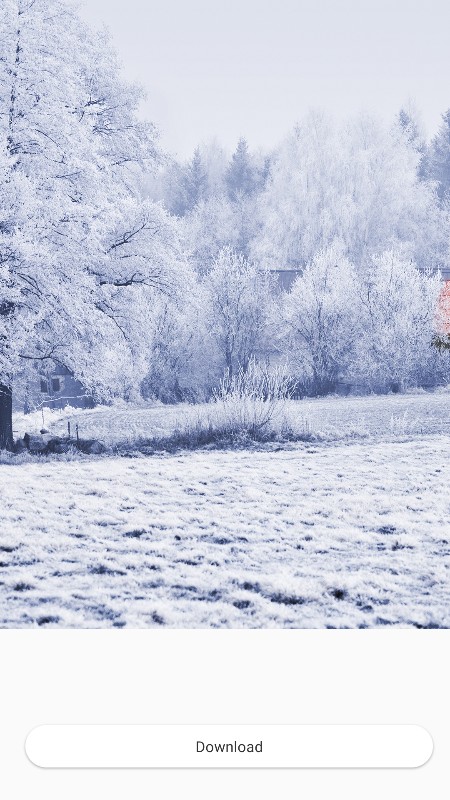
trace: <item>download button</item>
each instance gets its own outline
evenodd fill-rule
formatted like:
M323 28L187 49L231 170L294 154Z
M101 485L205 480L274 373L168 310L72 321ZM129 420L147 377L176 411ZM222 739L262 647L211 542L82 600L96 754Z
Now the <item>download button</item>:
M46 768L327 768L412 768L425 764L433 753L433 740L424 728L414 725L44 725L33 729L26 739L26 753L34 765Z

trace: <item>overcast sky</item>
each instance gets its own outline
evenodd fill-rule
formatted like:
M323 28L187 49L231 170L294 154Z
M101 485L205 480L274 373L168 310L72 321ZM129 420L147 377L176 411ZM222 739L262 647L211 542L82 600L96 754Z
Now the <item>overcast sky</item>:
M428 136L438 128L441 114L450 106L450 0L272 0L85 0L84 17L93 24L107 23L121 57L127 78L138 79L147 89L146 116L159 125L164 147L184 157L189 155L198 143L216 136L231 151L240 135L245 136L252 147L272 148L310 107L321 107L339 116L365 109L391 117L411 99L421 111Z

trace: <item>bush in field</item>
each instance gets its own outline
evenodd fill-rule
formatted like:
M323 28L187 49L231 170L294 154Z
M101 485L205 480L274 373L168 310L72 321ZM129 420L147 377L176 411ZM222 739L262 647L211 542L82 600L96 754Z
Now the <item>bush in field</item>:
M258 364L255 359L251 359L246 370L241 365L232 376L228 371L213 394L210 421L211 425L225 434L246 434L253 438L265 438L281 430L283 426L286 401L290 399L294 388L292 380L284 367L278 367L272 370Z
M281 437L285 438L294 436L288 422L288 403L296 386L283 366L270 371L252 358L245 370L241 365L233 375L226 372L218 387L214 390L212 400L194 412L186 415L184 421L169 435L159 439L139 440L139 448L144 452L153 452L157 450L176 450L180 448L194 449L205 446L227 447L244 445L252 441L264 442ZM301 434L295 435L296 439L312 438L307 426Z
M159 443L165 448L168 444L175 448L179 447L190 448L214 444L227 446L252 441L265 441L290 433L287 423L287 404L295 387L285 368L279 367L271 371L252 358L245 370L241 365L234 374L226 372L218 387L214 390L212 400L176 430L170 438Z

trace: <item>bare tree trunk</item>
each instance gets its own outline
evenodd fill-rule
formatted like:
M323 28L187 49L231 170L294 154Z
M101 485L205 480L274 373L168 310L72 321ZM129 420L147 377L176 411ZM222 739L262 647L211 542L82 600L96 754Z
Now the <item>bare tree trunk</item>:
M12 450L14 442L13 439L12 416L12 391L11 387L0 384L0 450L3 449Z
M16 149L15 134L14 130L17 113L17 84L20 65L21 43L21 31L19 26L17 33L15 57L15 62L11 77L12 81L10 94L10 98L8 127L9 131L7 139L7 148L10 155L16 155Z
M232 345L230 341L230 338L227 334L225 342L225 358L227 373L227 377L231 380L233 373L233 358Z

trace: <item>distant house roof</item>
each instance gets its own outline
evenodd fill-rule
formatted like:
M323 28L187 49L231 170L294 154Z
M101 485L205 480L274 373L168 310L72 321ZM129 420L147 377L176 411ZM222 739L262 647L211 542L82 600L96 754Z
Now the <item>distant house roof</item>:
M271 273L276 275L278 279L278 284L281 289L285 291L289 291L296 279L298 277L302 274L303 270L299 268L275 268L270 270ZM450 267L440 268L440 273L442 281L450 281Z

